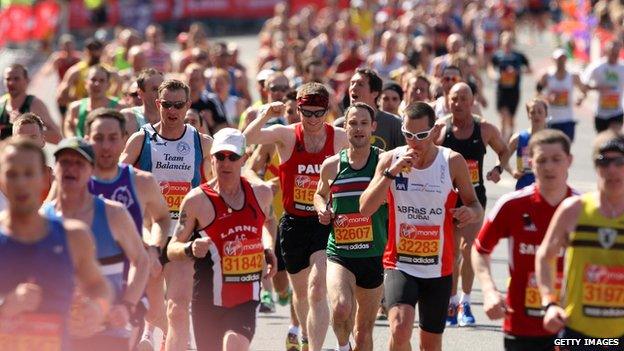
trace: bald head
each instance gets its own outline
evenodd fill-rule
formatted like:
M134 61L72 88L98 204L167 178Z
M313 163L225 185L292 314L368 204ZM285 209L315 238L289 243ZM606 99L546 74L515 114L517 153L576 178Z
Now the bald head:
M454 85L451 89L449 93L450 105L451 111L454 117L471 116L472 107L474 102L474 97L471 88L465 83L461 82Z
M454 33L450 35L449 36L446 43L448 52L450 53L457 53L463 46L463 38L460 34Z

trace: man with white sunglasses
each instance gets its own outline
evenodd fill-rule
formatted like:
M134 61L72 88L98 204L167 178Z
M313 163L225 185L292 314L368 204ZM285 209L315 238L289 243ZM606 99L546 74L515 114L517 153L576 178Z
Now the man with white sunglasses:
M437 139L438 144L451 149L461 154L467 162L471 181L482 207L486 208L486 195L483 178L483 161L488 145L497 153L500 163L487 173L486 179L497 183L500 179L504 169L510 171L508 161L511 154L499 131L494 125L470 112L474 101L474 97L470 88L466 83L456 83L449 92L451 115L438 121L443 131ZM462 228L456 227L456 246L461 249L456 251L458 256L460 251L463 259L460 266L459 260L455 260L454 279L453 287L447 320L447 326L468 326L476 324L470 308L470 295L474 278L470 256L471 247L482 223L478 221ZM457 295L458 272L462 276L462 296L460 300ZM458 201L457 206L461 206L462 202Z
M454 254L454 221L459 228L482 221L483 210L472 186L466 162L461 155L447 148L434 145L444 126L435 124L435 111L425 102L418 102L407 107L404 113L404 121L402 129L407 145L388 151L380 156L373 180L360 197L360 214L369 217L387 200L389 221L388 240L383 257L385 297L391 334L388 350L409 350L415 315L415 304L419 304L420 350L441 350L447 307L451 291ZM457 195L465 205L455 208Z

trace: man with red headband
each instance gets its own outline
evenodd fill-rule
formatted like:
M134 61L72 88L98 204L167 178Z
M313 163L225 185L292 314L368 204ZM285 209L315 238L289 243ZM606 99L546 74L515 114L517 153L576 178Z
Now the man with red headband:
M278 125L262 128L270 118L283 115L285 105L280 102L271 103L268 108L260 112L260 116L245 129L244 133L249 144L275 144L281 160L279 171L280 184L283 191L283 200L285 213L280 222L281 237L280 244L287 271L294 289L293 301L298 318L301 322L302 342L302 351L321 351L329 322L329 312L326 300L326 256L325 252L330 226L320 224L313 203L314 196L319 178L320 167L325 158L335 154L347 145L347 136L343 129L334 127L324 122L328 111L329 93L323 85L318 83L307 83L300 87L297 93L297 108L302 122L288 126Z

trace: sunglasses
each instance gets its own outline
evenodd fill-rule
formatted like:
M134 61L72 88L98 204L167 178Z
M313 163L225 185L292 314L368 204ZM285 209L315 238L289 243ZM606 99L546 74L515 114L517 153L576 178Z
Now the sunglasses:
M180 110L184 108L186 105L186 101L175 101L175 102L163 100L159 100L161 106L166 109L169 109L173 107L176 109Z
M133 98L137 98L139 96L138 92L127 92L126 95Z
M617 167L619 167L624 166L624 156L612 157L606 157L602 155L600 155L594 159L594 163L596 167L605 168L609 167L609 165L613 163Z
M446 76L442 78L444 82L457 82L459 81L459 77L455 76Z
M275 86L270 86L269 89L272 92L285 92L289 90L289 86L283 85L273 85Z
M314 117L312 116L319 118L323 117L326 114L327 110L327 109L320 110L316 111L312 111L301 108L299 108L299 110L304 117Z
M218 161L223 161L227 158L228 160L233 162L239 160L242 156L239 155L234 153L226 153L220 152L213 155Z
M416 133L412 133L406 130L402 126L401 131L403 135L404 135L406 139L411 140L423 140L427 138L430 134L431 132L431 128L430 130Z

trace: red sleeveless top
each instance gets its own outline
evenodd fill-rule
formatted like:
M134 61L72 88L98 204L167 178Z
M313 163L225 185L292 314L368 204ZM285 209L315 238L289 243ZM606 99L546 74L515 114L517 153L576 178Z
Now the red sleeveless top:
M213 243L206 257L195 262L195 295L212 295L212 301L215 306L231 307L254 300L259 300L260 283L263 267L265 260L262 239L262 228L265 221L265 216L254 194L250 184L245 178L241 177L241 182L245 198L243 207L237 210L229 207L218 193L206 183L199 186L215 208L215 217L211 224L197 232L202 237L209 237Z
M314 208L313 201L314 196L320 176L320 168L323 161L327 158L335 154L334 149L334 128L328 124L324 124L326 135L326 141L322 150L317 153L310 153L305 150L303 131L301 123L295 124L295 131L296 141L290 158L279 166L279 175L280 183L283 194L283 201L285 212L291 215L306 217L316 216L316 212Z

